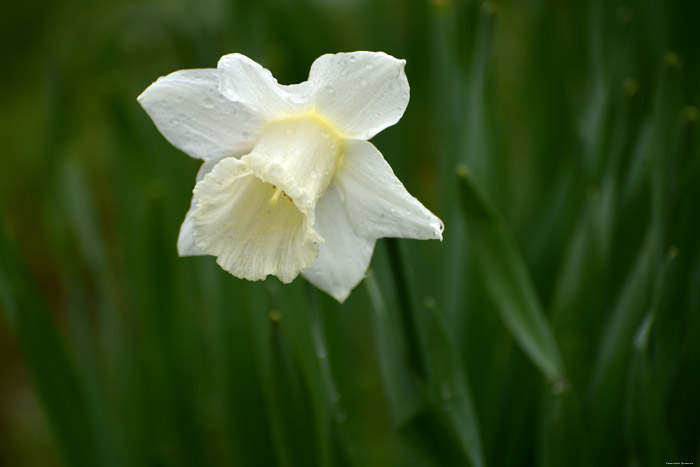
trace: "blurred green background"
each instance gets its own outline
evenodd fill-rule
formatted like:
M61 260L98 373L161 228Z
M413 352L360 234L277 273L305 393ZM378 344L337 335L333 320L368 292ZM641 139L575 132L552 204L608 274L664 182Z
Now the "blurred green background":
M2 169L0 179L0 466L192 466L196 465L289 466L462 466L663 465L668 462L700 463L700 153L697 125L700 77L700 2L689 0L570 1L540 0L482 2L463 0L59 1L2 3L0 7ZM373 139L408 190L445 221L445 242L379 240L368 277L342 306L299 279L285 287L274 278L252 284L230 276L210 257L178 259L175 244L187 208L199 163L167 144L135 99L155 79L178 69L214 67L224 53L241 52L263 64L285 85L305 81L311 62L322 53L377 49L406 60L412 100L402 121Z

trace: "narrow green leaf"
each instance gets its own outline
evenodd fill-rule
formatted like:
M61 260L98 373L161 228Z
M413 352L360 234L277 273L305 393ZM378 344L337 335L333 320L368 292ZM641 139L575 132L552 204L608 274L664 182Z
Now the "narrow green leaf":
M430 298L425 301L425 309L418 313L417 318L423 345L422 350L427 372L427 386L434 409L441 414L444 423L461 449L464 458L460 464L466 460L472 467L481 467L485 465L478 421L472 398L471 390L466 371L451 335L448 331L447 325L434 300Z
M634 334L646 308L649 298L648 290L651 284L651 277L658 241L654 231L650 230L635 262L615 304L611 318L606 327L599 350L592 379L591 404L597 409L591 413L593 439L596 455L604 455L612 450L616 450L616 445L619 441L621 416L622 390L623 384Z
M587 436L584 420L583 409L577 396L569 385L559 382L555 382L550 386L550 390L543 393L541 416L540 449L538 465L545 467L556 467L564 465L586 467L594 464L590 451L590 441Z
M400 324L405 344L406 359L410 367L420 379L424 375L423 361L419 355L420 345L418 338L418 333L416 320L414 303L407 277L405 266L398 241L395 237L385 239L393 278L398 300L398 307Z
M628 385L626 420L626 431L629 441L630 454L632 462L643 460L651 465L662 464L669 459L675 459L672 439L668 430L664 414L664 402L658 385L654 378L647 352L649 337L653 326L654 314L650 311L645 317L638 330L635 339L634 352L631 364Z
M5 235L5 229L1 228L0 234L0 277L4 284L0 289L2 304L9 304L6 312L13 331L21 346L25 360L31 373L35 388L45 410L55 438L67 465L112 465L111 461L103 457L102 430L97 427L87 401L86 388L76 368L75 362L49 312L48 308L35 289L29 275L18 253ZM5 282L5 278L12 278L12 282Z
M632 360L629 373L626 420L627 424L626 431L628 436L632 459L643 460L652 464L662 464L666 460L676 458L672 438L665 419L664 398L651 366L649 350L654 324L659 307L665 280L671 264L677 255L677 250L673 247L667 254L664 264L658 273L650 309L639 326L634 339Z
M382 377L386 389L388 401L395 424L401 426L416 415L425 402L420 394L418 384L406 362L402 357L398 337L391 334L395 326L390 321L384 299L373 272L369 271L364 283L367 288L374 311L372 322L376 344L379 354L379 360Z
M331 364L324 332L324 326L318 298L318 291L307 282L301 282L281 289L276 283L267 284L274 303L282 311L281 329L288 341L290 351L299 367L299 375L307 389L315 425L315 444L317 464L324 466L333 465L334 459L342 460L345 453L345 447L340 438L339 425L345 423L347 416L341 406L340 400L341 396L332 373Z
M276 311L271 311L269 319L269 349L264 370L270 426L273 436L278 466L305 467L315 465L314 426L308 415L311 411L307 389L280 325L281 315Z
M466 167L461 165L458 170L461 202L463 211L471 241L470 245L489 293L506 326L525 353L550 381L564 380L564 371L560 353L553 335L551 327L543 311L525 263L510 232L501 217L485 199L476 186Z
M335 423L343 423L346 416L340 404L341 395L334 378L324 330L324 323L319 304L318 290L306 281L305 286L308 304L308 322L311 334L316 364L314 368L318 369L316 381L318 387L317 396L313 398L316 406L319 439L317 443L319 460L321 465L329 467L334 464L334 459L344 459L345 452L339 438Z
M612 315L604 329L591 384L591 402L596 408L591 417L595 455L606 456L619 451L618 445L622 440L623 416L621 408L623 407L625 375L629 375L634 337L653 301L651 292L655 280L663 269L661 259L666 233L669 176L668 172L676 156L674 149L677 145L679 135L677 89L680 68L679 57L668 51L656 81L648 132L641 135L646 139L640 153L644 157L637 162L640 171L635 176L636 182L628 181L630 195L644 186L644 179L648 179L648 198L639 204L650 213L642 245L637 250L636 259L626 271L626 276L615 302ZM638 228L629 235L638 236ZM623 210L627 207L623 198Z

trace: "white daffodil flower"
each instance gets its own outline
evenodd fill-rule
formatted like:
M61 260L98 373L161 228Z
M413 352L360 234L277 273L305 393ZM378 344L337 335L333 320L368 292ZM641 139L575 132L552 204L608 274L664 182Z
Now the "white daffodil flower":
M405 62L383 53L357 52L321 56L312 65L308 81L292 86L279 85L268 70L241 54L222 56L216 69L181 70L156 80L137 99L167 140L187 154L204 161L198 175L191 207L181 227L178 243L179 256L212 254L220 266L238 278L261 280L272 274L287 284L300 274L313 284L342 303L366 274L377 237L399 237L419 239L442 239L443 223L407 192L379 151L367 140L402 117L409 100L409 86L404 71Z

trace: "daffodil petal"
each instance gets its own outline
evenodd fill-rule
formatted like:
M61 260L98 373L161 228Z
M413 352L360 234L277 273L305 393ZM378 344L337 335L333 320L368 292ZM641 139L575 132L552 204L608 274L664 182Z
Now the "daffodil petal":
M252 148L265 122L263 118L240 103L233 102L222 95L219 91L218 71L214 69L200 69L198 70L181 70L160 78L152 84L138 97L138 101L151 118L158 129L170 143L192 157L200 159L218 158Z
M274 119L295 112L307 104L308 98L308 83L291 86L280 85L269 70L242 54L235 53L223 56L218 63L220 90L228 99L241 103L270 119Z
M195 243L198 248L217 257L217 263L236 277L252 280L261 280L270 275L274 275L286 283L290 282L302 271L312 266L316 259L322 239L313 228L314 215L302 213L289 198L282 196L271 202L276 193L276 188L256 177L244 161L234 158L226 158L219 162L195 187L194 191L197 207L191 217L194 228Z
M309 78L314 96L314 103L318 111L340 128L350 137L360 139L369 139L385 128L394 124L401 118L409 102L409 86L404 70L405 60L399 60L382 52L353 52L321 56L312 65Z
M191 217L196 209L197 205L195 197L193 196L190 207L180 228L177 245L178 253L180 257L206 255L206 253L196 246L194 239L194 226ZM238 152L230 156L226 156L209 159L203 162L198 172L196 179L197 183L207 175L219 161L227 157L241 157L244 153Z
M250 154L246 155L242 158L258 177L282 189L294 202L301 211L310 213L330 182L343 149L343 140L332 129L315 117L293 118L280 120L267 126L262 136Z
M189 209L181 226L179 233L177 244L178 255L181 257L206 255L208 254L196 246L194 239L194 225L192 222L191 216L196 209L196 203L193 197L190 209Z
M378 237L395 237L419 239L442 239L443 223L414 197L410 195L381 154L372 144L366 141L351 140L346 142L346 151L345 160L336 173L337 182L342 191L350 219L357 234Z
M315 286L332 296L341 303L345 301L353 288L364 278L371 259L376 239L359 235L354 231L337 187L332 183L316 206L316 220L315 229L324 238L324 243L320 246L319 255L314 266L302 273L305 278Z

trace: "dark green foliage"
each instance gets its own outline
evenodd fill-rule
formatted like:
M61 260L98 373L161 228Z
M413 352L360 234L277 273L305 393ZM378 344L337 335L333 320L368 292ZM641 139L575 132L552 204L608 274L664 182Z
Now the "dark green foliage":
M668 462L700 463L700 27L700 3L692 0L653 1L287 0L124 1L3 2L0 7L3 159L0 187L0 465L75 466L463 466L663 465ZM175 244L200 164L167 144L135 99L155 78L179 69L214 67L221 54L240 51L263 64L285 85L305 80L311 61L325 52L381 50L406 60L412 100L402 120L373 139L409 191L445 221L445 241L379 240L368 276L342 306L300 279L287 286L273 278L254 284L231 277L209 257L178 259ZM29 417L37 404L44 417Z

